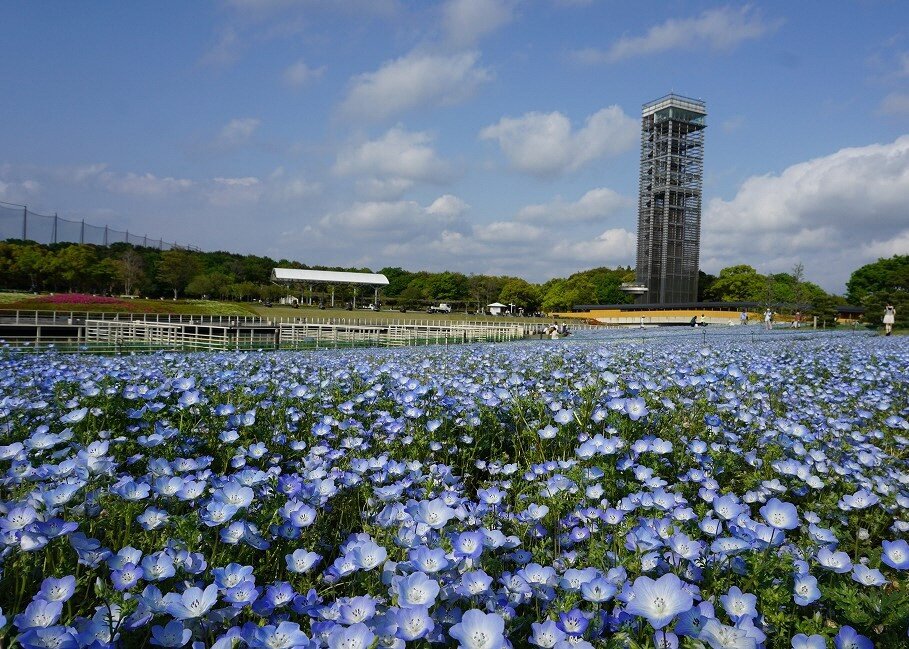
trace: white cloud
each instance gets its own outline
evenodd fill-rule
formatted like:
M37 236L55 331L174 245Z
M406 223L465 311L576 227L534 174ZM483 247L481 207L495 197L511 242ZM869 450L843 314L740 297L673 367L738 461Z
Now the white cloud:
M508 221L498 221L474 227L474 236L481 242L503 245L518 243L528 243L538 241L544 236L544 229L530 224Z
M319 79L324 72L325 67L312 68L304 61L300 60L287 67L283 73L283 80L286 85L290 87L300 87L313 80Z
M257 118L235 118L222 128L217 139L218 144L225 147L231 147L240 145L248 141L259 127L262 121Z
M370 120L380 120L414 108L455 104L471 96L479 85L491 79L493 75L487 70L477 66L479 56L478 52L467 52L446 56L413 52L405 56L385 63L379 70L357 76L353 79L349 93L341 105L341 110L345 115Z
M637 239L635 233L622 228L607 229L598 236L591 240L585 239L578 241L561 241L553 246L550 254L551 258L564 262L574 263L578 269L584 264L596 266L608 266L631 265L635 263Z
M909 76L909 52L902 52L899 56L897 75L900 76Z
M449 0L443 8L443 23L449 41L458 46L473 46L480 38L495 31L513 19L513 3L509 0Z
M334 167L335 173L346 176L351 175L367 176L375 182L374 187L407 189L416 181L439 183L445 181L450 175L451 171L448 164L437 156L431 145L432 138L429 134L421 132L409 132L400 127L394 127L377 140L368 141L340 153Z
M882 100L879 111L883 114L900 116L903 115L909 115L909 94L895 92L888 95Z
M603 109L588 117L583 128L573 133L570 119L559 112L545 113L531 112L519 118L502 118L497 124L484 128L479 135L486 140L496 140L513 167L521 171L538 176L553 176L569 171L573 171L600 157L619 154L631 148L637 140L637 122L623 112L620 107L614 105Z
M236 31L232 26L227 26L220 29L216 41L208 51L201 57L201 63L205 65L218 66L228 65L236 60L239 56L240 44L240 40Z
M469 205L461 199L451 194L446 194L436 199L431 205L426 208L426 212L443 220L454 220L461 216L469 209Z
M435 201L428 207L424 207L415 201L372 201L355 203L347 209L324 216L318 223L322 236L336 237L339 231L343 232L344 237L359 240L368 240L372 245L383 245L383 238L388 242L404 243L415 239L435 237L454 222L460 214L453 213L452 209L465 204L457 197L446 195Z
M596 188L587 192L578 201L566 203L560 197L550 203L529 205L521 209L516 216L516 220L547 224L552 227L558 227L563 224L596 222L608 219L624 209L631 207L635 203L632 199L623 196L608 188Z
M724 120L721 124L721 129L726 133L732 133L739 130L745 123L745 118L741 115L736 115Z
M750 263L765 272L787 271L798 261L803 262L809 275L827 289L840 291L852 270L874 259L873 250L893 250L895 241L906 241L906 198L909 194L909 135L889 143L842 149L829 155L791 166L778 175L755 176L745 180L732 200L713 199L706 207L702 225L702 266L711 273L731 264Z
M194 183L190 180L170 177L159 177L149 173L144 174L103 172L98 177L103 187L113 193L147 197L162 197L185 191L193 187Z
M592 47L574 52L575 58L585 63L614 62L634 57L654 54L676 49L693 49L702 48L727 51L746 41L757 39L779 26L778 22L767 23L758 12L746 5L739 8L725 7L708 10L696 17L684 19L671 19L652 27L642 36L627 36L618 40L605 52Z

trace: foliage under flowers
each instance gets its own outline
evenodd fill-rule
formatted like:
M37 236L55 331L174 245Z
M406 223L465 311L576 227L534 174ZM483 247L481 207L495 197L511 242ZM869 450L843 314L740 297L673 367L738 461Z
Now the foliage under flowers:
M513 647L828 647L906 647L909 624L909 409L907 340L840 336L752 343L738 337L704 347L672 335L641 345L606 339L319 354L249 353L86 358L0 355L0 606L0 643L27 647L208 646L369 648L435 644L477 649Z

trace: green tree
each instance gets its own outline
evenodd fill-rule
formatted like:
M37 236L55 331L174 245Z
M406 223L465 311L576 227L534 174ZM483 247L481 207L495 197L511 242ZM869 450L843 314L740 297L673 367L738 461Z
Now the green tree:
M62 282L70 292L74 290L90 290L98 287L92 285L92 273L97 262L97 257L94 247L86 244L73 244L61 248L51 255L45 257L44 270L55 284Z
M123 282L123 292L127 295L131 295L134 288L144 275L145 264L143 256L134 248L129 247L120 255L118 266L119 279Z
M537 287L522 279L514 278L505 283L498 297L498 301L506 305L514 304L518 307L522 308L528 313L536 312L540 304L540 295Z
M716 279L704 293L705 299L712 301L736 302L745 301L761 301L766 294L767 278L759 273L752 267L748 265L737 265L722 269Z
M200 263L195 254L187 250L175 249L162 253L159 259L156 273L157 277L169 290L173 291L173 296L176 300L179 294L200 271Z
M889 303L896 308L896 327L909 327L909 255L896 255L890 258L882 258L873 263L861 267L853 272L847 284L847 299L851 304L863 306L865 310L865 321L870 325L880 326L885 306Z
M33 291L37 290L42 282L42 277L50 256L46 248L35 244L16 245L12 253L11 271L14 276L18 275L26 281L21 287Z

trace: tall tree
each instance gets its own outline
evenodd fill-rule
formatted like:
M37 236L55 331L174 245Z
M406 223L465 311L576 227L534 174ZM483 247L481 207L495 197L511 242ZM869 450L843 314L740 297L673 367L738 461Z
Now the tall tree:
M178 298L179 294L200 271L200 264L195 254L187 250L175 249L162 253L158 262L157 273L158 279L172 291L174 299Z
M141 254L134 248L131 247L124 250L119 260L119 275L123 285L125 295L131 295L135 286L140 280L144 272L144 260Z

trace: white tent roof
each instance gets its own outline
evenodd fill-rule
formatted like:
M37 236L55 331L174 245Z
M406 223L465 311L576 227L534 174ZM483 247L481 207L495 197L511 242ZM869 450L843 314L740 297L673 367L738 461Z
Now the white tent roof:
M490 307L506 308L509 306L507 305L496 302L487 305L485 306Z
M331 271L278 268L273 268L272 280L278 282L298 282L348 284L354 284L380 286L385 286L389 284L388 278L381 274Z

